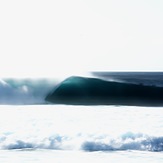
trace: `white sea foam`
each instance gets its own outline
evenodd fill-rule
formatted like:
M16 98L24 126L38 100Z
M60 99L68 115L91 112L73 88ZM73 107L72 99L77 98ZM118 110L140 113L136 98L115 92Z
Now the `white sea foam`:
M0 106L0 127L1 131L0 136L0 148L9 150L14 149L47 149L62 150L105 151L122 151L127 150L150 151L163 151L163 132L162 128L163 124L162 112L162 108L127 107L101 106L85 106L47 105L9 106Z

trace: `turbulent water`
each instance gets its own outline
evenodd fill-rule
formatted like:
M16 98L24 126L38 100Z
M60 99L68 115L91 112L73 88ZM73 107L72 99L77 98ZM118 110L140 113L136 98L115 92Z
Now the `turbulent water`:
M106 163L111 162L115 163L120 162L127 162L134 163L138 162L142 163L146 162L153 163L159 163L163 161L163 107L118 106L114 105L94 105L90 106L74 105L53 105L46 102L45 98L48 93L54 89L56 84L55 80L39 79L35 80L19 79L1 79L0 86L0 162L6 163L11 162L21 163L24 162L40 163L47 162L58 162L62 163L69 162L101 162ZM153 84L161 86L161 80L154 82L157 77L153 76ZM115 80L125 78L126 81L127 76L116 76ZM146 84L149 84L143 75ZM160 73L158 78L162 78ZM143 81L143 78L137 79ZM137 77L133 76L132 80ZM109 80L113 80L113 76Z
M157 108L153 107L148 108L144 107L124 106L120 107L112 106L84 106L50 105L2 105L0 108L0 162L11 162L16 159L14 162L45 162L49 160L48 162L68 162L66 161L75 162L87 162L91 161L98 162L127 162L125 161L134 162L146 162L146 158L150 163L163 161L163 157L162 153L163 149L163 108L161 107Z
M12 79L6 78L8 79L0 79L0 104L15 104L13 105L22 104L44 104L47 102L44 100L46 95L53 89L58 81L55 79L18 79L10 78Z
M14 105L21 104L46 104L47 102L45 99L47 95L55 90L55 88L59 86L59 82L62 82L55 79L20 79L8 78L6 79L0 79L0 104L16 104ZM123 83L127 84L150 86L154 88L157 87L163 88L163 73L161 72L129 72L117 72L103 73L95 72L89 77L98 78L107 81L111 82L111 83L115 88L115 86L119 87L117 83ZM82 77L81 79L85 81L85 79L88 83L84 84L79 80L79 86L81 83L81 92L87 87L93 89L96 93L101 93L101 88L103 92L105 91L104 84L108 87L106 83L98 84L101 82L95 83L91 82L94 80L88 80L88 78L86 78ZM100 90L97 86L98 91L94 90L96 89L96 85L101 87ZM113 93L114 95L114 90L111 90ZM82 84L84 87L82 90ZM77 84L76 82L75 80L75 84ZM74 84L74 88L76 88L75 86ZM72 83L74 82L73 80Z

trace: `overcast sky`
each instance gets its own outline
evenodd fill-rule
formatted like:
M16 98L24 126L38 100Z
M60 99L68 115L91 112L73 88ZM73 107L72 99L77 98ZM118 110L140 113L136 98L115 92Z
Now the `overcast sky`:
M114 70L121 71L125 70L130 71L134 70L145 71L163 71L163 0L0 0L0 76L7 76L11 77L16 76L20 77L29 76L49 76L54 77L57 75L87 71L109 71Z

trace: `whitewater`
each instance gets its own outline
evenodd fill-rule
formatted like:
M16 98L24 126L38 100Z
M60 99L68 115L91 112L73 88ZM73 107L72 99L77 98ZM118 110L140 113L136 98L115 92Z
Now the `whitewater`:
M22 105L27 104L25 105L34 104L43 104L47 103L45 100L45 96L57 85L59 81L56 79L51 78L51 79L42 78L34 79L26 78L22 79L10 78L3 78L5 79L0 79L0 104L3 105L9 104L12 105Z
M53 104L45 101L45 97L52 91L55 89L59 82L54 79L1 79L0 82L0 162L7 163L13 162L20 163L30 162L31 163L51 163L55 162L59 163L74 162L92 162L97 163L101 162L106 163L110 162L115 163L119 162L142 163L146 162L151 163L158 163L163 162L163 106L156 107L111 105L73 105ZM136 83L142 83L148 85L157 85L162 87L162 75L158 74L137 74L137 76L120 73L121 74L110 74L110 80L112 81ZM106 79L106 74L102 74L102 77Z
M0 105L0 162L6 163L7 162L77 162L121 162L152 162L163 162L163 157L162 153L163 149L163 107L156 108L154 107L145 108L147 107L121 106L84 106L50 105Z

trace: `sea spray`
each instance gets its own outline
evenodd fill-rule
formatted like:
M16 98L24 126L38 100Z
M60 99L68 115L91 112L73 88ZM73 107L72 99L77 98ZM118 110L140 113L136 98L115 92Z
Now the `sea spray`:
M42 79L44 78L38 79L20 79L13 78L9 79L1 79L0 82L0 104L39 104L43 104L48 103L44 100L45 98L45 97L55 86L57 82L57 80L53 79Z

